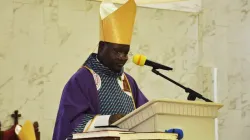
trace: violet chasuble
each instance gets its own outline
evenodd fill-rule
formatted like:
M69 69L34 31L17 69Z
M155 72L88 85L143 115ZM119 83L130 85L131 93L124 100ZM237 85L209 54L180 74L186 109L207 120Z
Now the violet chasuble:
M66 138L70 138L71 134L76 133L83 132L85 126L88 121L97 115L109 115L121 113L122 114L127 114L131 112L135 109L148 102L147 98L143 94L138 87L135 81L131 76L126 73L122 71L119 73L115 73L110 70L99 62L96 57L96 54L91 54L85 63L83 68L79 69L70 79L66 85L63 91L54 129L53 140L65 140ZM123 74L124 76L123 80L128 82L128 86L131 90L131 92L127 92L123 90L119 84L119 79L120 81ZM100 80L98 84L98 79ZM93 72L95 73L93 76Z

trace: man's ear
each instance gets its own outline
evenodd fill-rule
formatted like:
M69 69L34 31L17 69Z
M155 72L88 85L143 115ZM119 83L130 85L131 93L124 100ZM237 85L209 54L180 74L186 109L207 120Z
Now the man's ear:
M100 41L98 47L98 54L101 54L103 52L105 44L103 41Z

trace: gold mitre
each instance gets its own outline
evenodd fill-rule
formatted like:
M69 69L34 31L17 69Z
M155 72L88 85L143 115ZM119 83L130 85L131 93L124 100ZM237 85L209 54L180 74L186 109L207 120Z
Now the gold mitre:
M136 13L136 5L134 0L128 0L125 4L118 8L112 3L110 2L106 2L105 0L101 3L100 8L100 40L102 41L114 43L119 44L123 44L130 45L133 32L134 25Z

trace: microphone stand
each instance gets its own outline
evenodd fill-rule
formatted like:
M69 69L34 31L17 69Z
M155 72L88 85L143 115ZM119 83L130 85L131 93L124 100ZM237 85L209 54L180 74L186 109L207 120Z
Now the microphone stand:
M166 76L162 74L154 68L152 70L153 74L154 72L157 76L158 75L164 78L178 86L184 89L185 91L185 92L189 93L188 97L186 98L191 101L195 101L197 97L198 98L202 99L207 102L212 102L212 101L202 96L202 95L195 91L182 85Z

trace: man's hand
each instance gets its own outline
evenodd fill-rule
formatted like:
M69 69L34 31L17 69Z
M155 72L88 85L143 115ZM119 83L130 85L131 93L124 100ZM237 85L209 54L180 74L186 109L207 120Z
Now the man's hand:
M122 114L113 114L115 115L111 115L109 119L109 125L110 125L117 121L126 115Z

